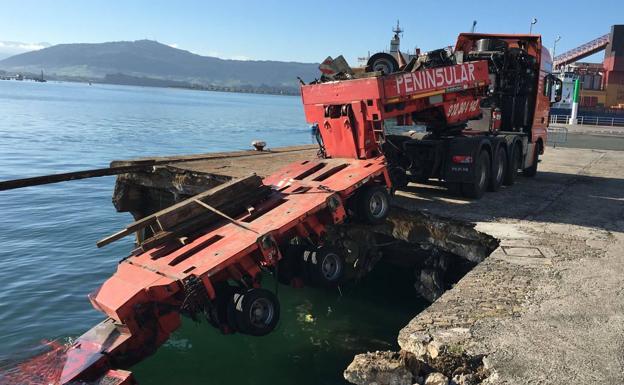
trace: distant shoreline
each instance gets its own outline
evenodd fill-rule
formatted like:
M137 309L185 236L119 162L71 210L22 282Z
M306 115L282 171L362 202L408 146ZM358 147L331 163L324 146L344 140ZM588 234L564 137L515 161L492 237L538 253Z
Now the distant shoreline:
M239 86L201 85L181 81L132 76L123 74L109 74L103 78L91 79L79 77L52 76L44 77L45 81L53 81L77 83L102 84L146 87L193 90L200 91L207 91L254 94L293 96L300 96L300 92L298 88L293 87L267 86L253 86L249 85ZM24 81L29 82L41 77L28 73L22 73L13 75L4 74L5 77L12 77L12 79L0 79L8 81ZM18 80L14 79L15 75L20 75L23 80Z

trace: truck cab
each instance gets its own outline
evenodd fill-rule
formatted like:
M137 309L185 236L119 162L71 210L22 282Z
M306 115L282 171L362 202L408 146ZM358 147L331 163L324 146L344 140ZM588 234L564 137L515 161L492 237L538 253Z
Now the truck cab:
M546 146L550 106L561 99L561 83L552 73L552 59L547 49L543 47L540 35L521 35L461 33L453 49L438 50L425 54L421 61L428 68L444 68L462 63L487 63L489 80L487 88L478 94L480 114L458 121L452 121L441 111L427 109L411 114L408 119L392 119L385 122L386 129L394 132L386 136L385 153L390 162L401 170L392 174L401 176L401 171L405 170L404 184L410 181L425 183L432 178L443 181L453 193L472 198L479 198L487 191L498 191L502 185L513 185L520 171L528 177L536 176L539 159Z

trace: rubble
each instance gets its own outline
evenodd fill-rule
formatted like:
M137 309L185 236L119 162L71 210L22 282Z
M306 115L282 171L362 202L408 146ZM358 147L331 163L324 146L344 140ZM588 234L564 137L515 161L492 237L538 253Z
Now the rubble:
M407 368L404 357L398 353L389 351L378 351L370 353L360 354L355 357L353 361L344 372L344 378L348 381L357 385L413 385L413 379L412 374Z

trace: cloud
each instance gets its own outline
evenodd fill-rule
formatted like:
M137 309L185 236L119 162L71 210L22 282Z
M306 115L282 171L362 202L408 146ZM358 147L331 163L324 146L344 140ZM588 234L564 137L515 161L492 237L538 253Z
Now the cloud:
M173 48L178 48L178 44L176 43L173 43L169 44L165 44Z
M209 51L204 53L200 53L200 55L214 57L227 60L235 60L246 61L253 60L253 59L245 55L225 55L222 53L218 51Z
M39 43L29 43L10 41L0 41L0 54L9 55L13 55L31 51L39 50L50 46L50 44L45 42Z
M246 61L253 60L249 57L244 55L234 55L229 58L230 59L235 60Z

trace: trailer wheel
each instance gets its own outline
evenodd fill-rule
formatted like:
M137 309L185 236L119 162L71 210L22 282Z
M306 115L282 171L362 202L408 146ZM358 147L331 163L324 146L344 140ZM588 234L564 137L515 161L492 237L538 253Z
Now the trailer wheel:
M342 253L334 247L326 246L322 246L315 250L308 250L303 254L304 276L307 282L312 285L319 286L332 287L342 282L345 275L346 265L345 259Z
M518 145L513 145L511 151L511 155L509 161L508 167L504 177L503 184L509 186L513 185L517 179L518 171L522 163L522 151Z
M527 177L534 177L537 173L538 164L539 160L539 153L541 149L539 142L535 145L535 146L533 154L533 162L531 166L523 170L523 175Z
M489 182L491 169L489 156L486 151L481 151L477 160L475 171L474 180L469 183L462 184L462 193L467 197L475 199L481 198L485 192Z
M494 192L499 191L503 181L507 168L507 158L505 149L500 145L496 152L496 156L494 157L489 185L488 186L488 190Z
M342 254L337 250L331 247L321 247L316 252L316 258L315 273L318 283L323 286L334 286L341 282L344 275L345 267L346 262Z
M216 297L209 307L206 308L206 315L209 322L212 326L218 329L225 334L235 333L239 329L232 310L232 304L235 298L242 293L242 289L238 287L229 285L227 282L216 282L215 285Z
M371 224L379 224L385 220L390 210L390 197L388 192L384 186L372 186L368 187L364 187L357 197L357 215L364 221Z
M231 304L238 329L241 333L256 336L262 336L267 334L274 330L279 320L280 314L280 307L277 297L271 292L265 289L259 288L253 288L241 294L235 295Z

